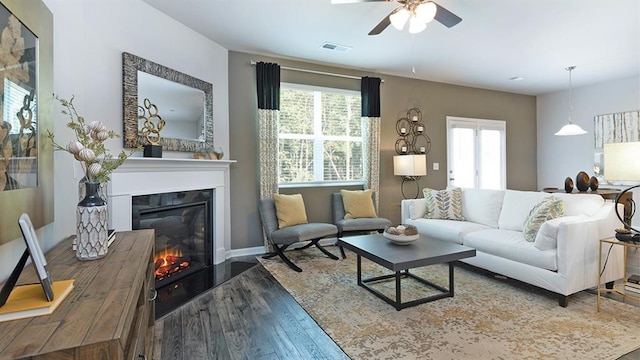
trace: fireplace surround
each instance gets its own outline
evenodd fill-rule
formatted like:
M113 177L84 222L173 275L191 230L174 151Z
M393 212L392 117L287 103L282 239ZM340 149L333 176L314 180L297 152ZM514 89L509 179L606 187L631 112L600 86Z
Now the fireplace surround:
M132 230L132 201L135 196L149 195L206 189L211 189L212 193L211 200L212 223L211 227L213 246L213 264L218 264L224 262L230 249L230 220L228 215L230 211L229 192L229 167L235 160L204 160L169 158L128 158L122 165L113 172L108 187L109 226L117 231L125 231Z

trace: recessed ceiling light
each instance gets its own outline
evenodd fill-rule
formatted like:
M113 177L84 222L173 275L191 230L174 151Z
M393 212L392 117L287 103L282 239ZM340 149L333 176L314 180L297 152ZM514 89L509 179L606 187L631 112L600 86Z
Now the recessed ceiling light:
M519 76L515 76L508 79L514 81L519 81L524 79L524 78Z
M321 48L328 49L326 50L331 50L341 52L347 52L353 48L351 46L341 45L333 43L326 42L321 45Z

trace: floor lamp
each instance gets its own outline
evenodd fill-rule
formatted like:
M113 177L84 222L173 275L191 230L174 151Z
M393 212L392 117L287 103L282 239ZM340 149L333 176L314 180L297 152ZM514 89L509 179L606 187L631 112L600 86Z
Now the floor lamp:
M417 191L414 199L419 197L420 189L418 181L421 176L425 176L427 173L426 158L426 154L411 154L407 155L398 155L393 157L394 169L394 175L398 176L402 176L402 180L401 191L404 198L409 199L405 194L404 188L405 182L411 181L415 182Z

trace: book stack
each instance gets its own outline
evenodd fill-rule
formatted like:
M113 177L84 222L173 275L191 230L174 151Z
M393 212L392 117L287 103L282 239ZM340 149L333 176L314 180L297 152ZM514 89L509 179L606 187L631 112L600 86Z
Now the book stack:
M640 296L640 275L631 275L627 280L626 284L625 285L625 291L629 291L632 295L639 296Z

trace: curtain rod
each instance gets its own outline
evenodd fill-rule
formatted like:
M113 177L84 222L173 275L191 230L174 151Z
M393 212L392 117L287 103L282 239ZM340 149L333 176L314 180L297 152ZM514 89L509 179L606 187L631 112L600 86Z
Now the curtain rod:
M335 73L320 71L305 69L290 67L284 66L280 66L281 69L295 71L315 74L322 75L326 75L330 76L347 78L360 80L362 78L361 77L349 75ZM257 63L255 60L251 60L250 64L254 67ZM384 83L384 79L381 79L381 82Z

